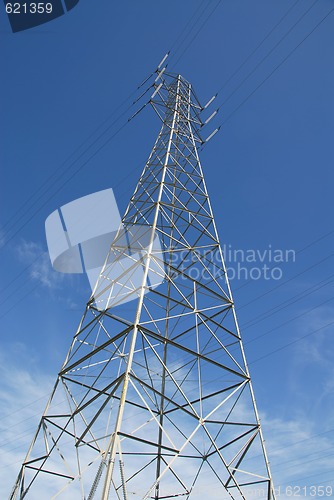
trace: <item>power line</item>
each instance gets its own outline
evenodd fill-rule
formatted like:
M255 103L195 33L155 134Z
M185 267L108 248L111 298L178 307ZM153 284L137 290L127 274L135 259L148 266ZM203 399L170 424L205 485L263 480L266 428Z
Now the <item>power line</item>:
M319 282L306 289L299 293L280 303L274 307L269 309L265 311L261 314L249 320L243 325L241 327L242 329L246 327L250 328L251 327L279 312L283 309L292 305L310 295L311 295L334 281L334 279L329 280L329 282L327 277L326 279ZM330 275L334 277L334 274ZM331 301L334 297L331 297Z
M311 266L299 273L284 281L263 294L256 297L251 301L245 304L241 305L238 309L245 307L250 304L251 304L257 300L286 284L298 277L304 274L315 267L332 257L334 253L333 253ZM296 255L301 253L308 249L312 246L326 238L332 235L334 233L333 229L318 238L314 240L302 248L296 251ZM253 283L253 281L249 280L242 285L234 289L235 292Z
M29 203L38 193L40 196L33 203L29 208L29 210L53 188L53 184L40 195L40 192L56 175L56 183L63 176L62 172L59 176L59 168L57 168L42 184L21 206L3 226L3 228L7 227L12 221ZM120 104L94 131L86 140L81 143L61 165L60 169L66 166L67 163L96 133L96 132L102 128L104 124L108 122L113 115L119 110L134 96L144 83L145 83L153 76L154 72L153 72L124 100ZM204 12L207 10L208 6L204 0L202 3L188 22L180 35L183 35L185 38L178 46L174 54L176 54L197 23L201 18ZM100 138L108 132L132 107L147 91L146 91L136 100L132 102L128 108L101 133L71 164L67 169L72 167L76 162L98 142ZM196 21L194 26L192 26L192 21L203 4L205 7L202 13L201 11L199 18ZM22 218L21 216L11 228L17 224ZM17 235L18 231L10 238L10 240ZM176 43L180 37L173 43L172 48ZM19 231L22 229L23 225L19 227ZM191 30L187 33L188 27ZM90 159L96 155L94 154ZM201 26L203 27L205 23ZM5 244L9 241L7 240Z
M252 304L259 299L273 292L274 291L290 282L296 278L301 276L307 272L330 259L334 256L334 252L333 252L319 261L300 272L296 274L290 278L280 283L273 287L269 290L261 294L254 298L250 301L237 308L240 309Z
M271 31L270 34L275 28L290 11L292 9L289 9L289 10L274 27ZM22 229L23 225L19 228L19 230L15 232L11 239L15 237L21 229ZM256 88L247 98L247 99L243 101L239 107L257 90ZM28 221L28 222L40 211L38 210L36 211L35 211L33 215ZM96 153L95 153L90 157L88 161L98 153L101 148L99 148ZM219 4L219 2L215 7L214 9L206 20L205 23L211 15ZM319 24L332 12L330 10L330 12L314 29L316 29ZM75 173L75 174L82 169L80 167ZM110 141L108 140L107 142L102 145L102 148L108 142ZM280 65L283 64L283 63L287 58L281 62ZM113 138L118 132L118 131L112 136ZM59 193L59 189L58 189L55 194ZM41 208L45 207L45 203L44 203ZM86 165L87 163L86 161L82 167ZM232 115L232 114L227 118L229 119ZM71 176L68 180L69 180L74 176ZM238 108L233 112L233 113L237 111ZM62 184L61 188L65 185L63 184ZM308 36L314 31L313 29L312 32L308 35ZM307 37L301 42L302 43ZM293 51L296 50L297 46ZM262 41L260 45L264 42ZM266 78L268 79L270 75ZM228 120L226 119L224 123ZM266 38L269 36L268 34ZM197 35L199 32L198 30ZM259 88L259 87L260 86L256 87ZM313 7L314 3L312 6ZM292 51L290 54L291 55ZM264 83L263 81L262 83ZM125 100L124 102L126 102ZM67 180L66 182L68 182ZM21 272L20 274L22 274ZM203 28L203 25L202 26ZM256 49L255 50L256 52ZM73 163L72 164L73 166Z
M282 447L278 448L274 448L270 449L270 453L273 455L278 452L280 451L284 451L288 448L291 448L295 446L312 440L328 434L333 432L334 428L332 428L328 430L320 433L314 434L307 438L302 439L293 443L286 444ZM262 455L255 455L250 459L254 459L259 457Z
M203 15L206 10L207 10L208 6L207 0L202 0L202 1L197 8L191 17L170 47L170 52L172 52L173 56L180 50L180 48ZM204 5L204 9L200 12L200 11ZM174 47L177 49L174 51ZM194 19L197 17L197 20Z
M297 315L270 329L253 338L243 342L245 346L264 337L286 325L290 324L291 322L304 316L323 305L328 303L334 300L334 297L330 297L330 298L317 305L306 311ZM258 323L263 320L258 320L251 325L246 327L241 327L242 331L244 331ZM303 338L302 336L301 341Z
M285 444L283 447L270 449L270 453L274 454L280 451L288 449L301 444L305 443L334 432L334 427L323 432L314 434L306 438L297 441L293 443ZM26 408L26 407L34 405L37 402L45 398L50 394L46 394L29 404L22 407L12 412L1 417L2 419L10 417L14 414ZM15 441L17 437L24 437L30 434L30 431L35 428L35 426L30 428L23 433L18 435L14 438L0 443L1 448L2 447ZM25 422L29 419L36 417L40 415L40 413L36 413L25 419L17 423L12 425L11 428L15 427L20 424ZM256 455L250 458L254 459L262 455ZM14 450L12 448L9 452ZM61 404L62 402L58 403Z
M249 364L253 364L266 358L299 342L330 326L334 325L334 321L331 321L325 325L310 332L286 344L276 349L271 351L264 355L250 362Z
M95 152L90 155L87 160L80 164L78 168L66 179L62 183L48 198L45 202L40 205L26 221L8 238L6 240L3 246L7 245L35 216L36 214L40 212L42 208L48 204L49 200L54 198L56 194L86 166L91 160L128 125L130 119L129 119L124 123L95 150ZM79 157L72 162L67 168L66 173L74 167L78 160L91 149L91 147L97 143L115 123L131 109L132 105L130 105L120 116L117 120L110 125L107 129L98 136L91 145L90 145L81 153ZM31 209L39 200L43 198L45 194L53 188L54 184L51 184L46 190L30 207ZM56 182L61 181L64 176L64 173L60 173ZM12 227L14 227L24 216L18 219Z
M184 49L181 54L173 65L172 68L174 68L190 47L201 31L207 23L220 4L221 4L223 0L218 0L217 4L214 7L206 18L195 33L188 44Z
M230 76L219 89L216 95L220 94L221 92L234 77L247 63L276 29L289 14L300 1L301 0L296 0L294 4L290 7L274 26L271 29L267 34L260 42L244 60L238 67Z
M294 53L320 26L333 12L334 8L332 8L315 26L287 55L279 64L275 66L273 70L258 84L255 88L227 117L219 126L217 129L220 130L221 127L226 124L243 105L267 82L276 72Z
M334 453L329 453L331 454L323 455L320 457L312 458L307 460L301 461L300 462L300 458L294 458L280 462L272 464L275 468L276 467L284 465L286 467L279 467L277 470L281 471L286 469L287 468L299 467L306 464L319 460L319 458L325 458L334 457ZM318 450L310 454L308 454L308 457L321 453L321 454L334 448L334 446L331 446L331 447L320 450ZM291 464L291 461L292 462L298 462L295 464ZM286 466L286 464L290 464L291 465Z
M32 261L10 281L6 284L4 286L0 291L0 295L8 292L8 288L14 283L16 282L19 277L20 277L37 262L39 261L41 257L45 254L45 251L43 251L37 255ZM115 186L116 187L120 185L127 180L128 182L129 174L130 173L132 173L140 168L142 168L142 161L141 163L137 165L137 166L130 170L131 171L127 174L116 183ZM1 302L0 307L7 299L7 298ZM17 291L17 287L14 292L15 294ZM12 293L11 296L13 295Z
M224 106L230 99L241 87L255 72L261 65L275 50L287 37L292 31L310 11L320 0L315 0L312 4L299 18L280 39L255 66L247 75L235 89L225 98L220 107ZM293 6L294 7L295 3Z
M258 49L258 47L262 45L263 43L268 37L272 32L282 21L288 14L296 4L300 0L297 0L293 6L289 9L279 21L272 29L264 39L260 43L254 50L250 56L249 57ZM195 36L197 36L198 35L200 31L206 23L218 6L220 4L221 0L220 0L212 10L209 14L209 15L196 33ZM312 5L299 19L292 27L288 32L289 33L296 25L300 20L301 18L305 16L308 11L313 7L318 0L316 0ZM128 99L128 98L117 108L118 110ZM264 57L268 57L268 55L272 52L273 48L272 50ZM233 115L231 114L225 121L224 123ZM16 232L15 232L11 239L18 233L18 231ZM256 70L257 66L253 69L252 73ZM189 21L187 25L188 27L191 22ZM23 226L22 225L19 229L19 232L22 228ZM193 26L188 34L189 36L189 34L193 28ZM91 160L91 158L96 155L95 154L90 157ZM107 132L105 131L104 131L102 135L105 135L103 134ZM287 59L283 60L281 64L286 60ZM280 43L282 40L282 39L278 42ZM180 56L181 58L184 52L183 52L181 56ZM118 133L116 131L116 133L113 137ZM29 222L31 219L31 218L27 221ZM137 90L135 92L130 95L133 95ZM93 144L97 141L96 140L95 140ZM88 163L86 162L85 162L84 165ZM274 48L278 45L276 43L276 45ZM244 60L244 62L242 65L246 62ZM283 38L285 38L286 34ZM101 126L97 128L99 129ZM84 152L85 153L87 150L84 151ZM34 213L34 214L35 215L37 212ZM70 180L72 177L71 175ZM188 44L187 48L189 46ZM186 47L185 51L187 49ZM261 63L263 61L262 59ZM151 73L150 77L152 75ZM138 89L140 87L136 88ZM131 104L130 108L132 106ZM103 147L105 145L104 143ZM100 150L99 148L98 152ZM77 173L78 171L78 170L76 171ZM233 112L234 113L236 110ZM71 167L73 164L72 162L72 164ZM62 186L63 187L64 183ZM45 192L43 195L44 196ZM325 17L327 17L326 15ZM243 102L245 102L244 100ZM109 126L108 128L110 128ZM109 142L108 140L107 142ZM82 156L81 154L80 156ZM82 169L78 169L80 170ZM254 94L254 91L253 92Z
M143 84L147 82L154 73L151 73L137 89L130 94L112 113L105 121L100 124L90 136L78 146L72 154L62 163L61 168L75 155L88 140L94 136L97 131L101 129L104 124L131 98L135 95L138 90ZM41 189L58 174L57 180L60 180L63 174L59 175L59 168L50 175L35 193L27 199L19 209L15 213L4 225L6 228L16 215L20 213ZM71 168L86 152L90 150L93 145L116 123L126 112L130 110L133 104L138 101L134 101L124 112L95 139L93 143L88 146L71 164L68 168ZM88 160L75 171L74 175L70 176L51 197L52 198L59 192L62 187L78 173L111 139L115 137L120 130L117 130L114 135L101 146L94 154L90 156ZM191 26L192 21L202 5L205 4L205 9L201 12L199 20L208 6L204 0L198 8L182 32L186 39L189 35L198 21L198 19L187 34L186 29ZM30 222L35 216L46 204L45 201L39 209L35 211L31 217L23 224L19 228L5 243L6 244L14 238L28 222ZM10 284L17 280L21 275L37 261L40 259L43 253L39 254L32 263L31 263L11 281ZM30 207L29 210L40 200L41 200L50 189L49 187L45 192L41 194ZM221 0L219 2L197 32L195 36L197 36L208 20L220 2ZM183 40L175 52L176 54L182 44L186 40ZM14 226L23 218L21 217L15 222ZM180 37L172 44L172 48L177 42ZM123 178L123 180L128 179L128 175ZM3 289L0 293L2 293L7 290ZM131 172L138 169L136 168L131 171ZM125 126L124 124L121 129ZM184 53L179 58L181 58Z
M309 481L311 479L315 477L318 478L318 477L328 473L328 471L319 472L319 471L315 474L311 476L309 474L306 479ZM288 486L292 486L291 483L292 482L290 479L289 481L282 483L279 484L280 487L288 485ZM305 476L297 478L296 478L292 481L296 483L298 481L303 481L305 480ZM325 478L326 481L327 479L327 477L325 477L321 482L313 484L312 482L312 486L315 485L323 484L323 482ZM333 481L333 473L331 470L330 475L330 481ZM282 492L283 494L285 493L283 492Z
M55 178L57 182L69 168L70 168L88 151L95 145L98 140L102 137L133 107L137 100L133 101L124 112L123 112L95 139L93 143L89 144L83 152L73 161L69 167L66 167L67 162L80 151L81 148L107 123L138 91L141 86L140 84L127 98L123 100L103 122L62 162L62 164L49 175L34 193L31 194L11 217L2 226L3 229L7 227L12 221L29 203L45 187ZM50 187L38 197L32 205L33 207L53 186L53 182ZM147 81L155 73L151 73L149 77L144 81ZM21 216L18 220L21 220ZM13 225L17 224L18 221Z

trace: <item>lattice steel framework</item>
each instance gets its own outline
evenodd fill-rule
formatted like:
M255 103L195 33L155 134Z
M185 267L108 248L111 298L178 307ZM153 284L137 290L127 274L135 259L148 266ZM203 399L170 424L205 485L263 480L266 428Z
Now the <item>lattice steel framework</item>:
M87 306L13 490L10 498L113 499L163 499L179 497L195 499L228 499L275 498L270 472L250 378L217 232L197 150L202 141L199 134L202 123L200 117L202 109L189 83L180 76L169 75L165 73L157 78L151 103L164 123L123 218L123 223L112 246L94 293ZM140 258L134 258L133 246L129 248L129 236L137 243ZM142 237L135 238L139 227ZM159 237L160 248L153 243ZM138 272L142 277L138 287Z

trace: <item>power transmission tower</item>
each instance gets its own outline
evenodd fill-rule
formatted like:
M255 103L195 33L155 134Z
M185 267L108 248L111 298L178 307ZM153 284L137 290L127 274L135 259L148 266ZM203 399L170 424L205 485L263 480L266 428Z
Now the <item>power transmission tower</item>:
M10 498L113 499L163 499L179 497L194 499L274 499L275 495L250 378L215 223L197 150L200 143L201 107L189 83L180 76L167 75L166 71L157 77L151 103L163 122L160 132L124 216L92 296L87 306L13 490Z

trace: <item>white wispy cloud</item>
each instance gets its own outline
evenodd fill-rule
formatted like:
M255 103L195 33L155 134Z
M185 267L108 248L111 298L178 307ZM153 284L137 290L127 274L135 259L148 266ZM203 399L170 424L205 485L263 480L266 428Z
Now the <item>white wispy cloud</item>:
M298 326L298 335L301 333L305 335L309 332L315 332L296 344L295 344L290 368L292 376L291 379L291 388L295 393L297 398L303 401L303 405L308 405L310 411L314 416L318 413L322 415L322 419L323 425L331 421L334 416L334 410L332 409L334 404L334 367L333 363L334 351L334 307L326 305L318 308L305 315L303 319Z
M12 487L33 435L54 381L54 376L41 371L37 367L33 368L33 372L28 372L24 367L23 358L31 355L23 345L17 345L9 357L0 352L0 377L1 381L0 398L1 437L0 498L7 498ZM277 499L286 500L291 497L289 487L306 487L306 495L301 495L307 499L313 498L311 494L310 485L320 483L325 486L332 484L328 477L334 468L333 433L321 428L305 413L298 418L285 419L280 416L273 417L261 412L263 429L277 494ZM217 484L210 492L210 498L217 500L225 497ZM36 498L45 498L45 492L35 490ZM60 497L66 499L72 498L65 491ZM250 410L242 407L239 411L244 415ZM264 498L256 493L251 498ZM249 460L258 460L256 455Z
M21 344L14 344L11 353L0 351L0 378L1 382L0 391L0 486L0 498L7 498L13 486L21 464L25 456L50 392L52 385L52 378L36 369L35 373L30 373L25 368L24 358L33 355Z
M16 253L20 262L26 265L29 265L29 275L31 279L38 282L45 287L52 289L59 288L64 280L64 275L53 270L51 264L48 252L44 250L41 244L31 241L22 240L20 244L16 246Z
M270 419L265 416L262 420L265 432L267 449L271 462L271 468L277 494L277 498L285 500L291 497L291 488L297 487L295 491L301 488L299 496L310 499L315 496L309 488L313 485L332 486L334 491L332 472L334 465L334 445L333 441L334 429L328 432L305 414L302 418L286 420L279 418Z

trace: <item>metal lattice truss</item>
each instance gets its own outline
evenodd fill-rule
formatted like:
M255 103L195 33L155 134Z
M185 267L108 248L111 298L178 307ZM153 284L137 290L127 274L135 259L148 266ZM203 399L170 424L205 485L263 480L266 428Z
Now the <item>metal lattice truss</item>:
M195 499L274 499L274 492L252 388L215 224L197 150L200 143L201 109L189 83L180 76L174 77L165 73L158 75L151 103L164 123L130 202L91 299L88 304L10 498L113 499L163 499L179 497Z

